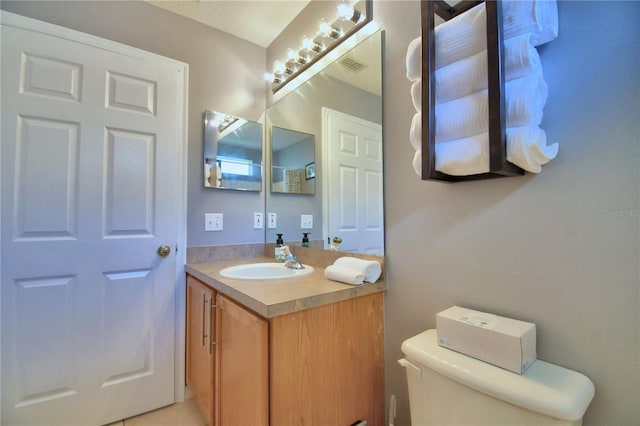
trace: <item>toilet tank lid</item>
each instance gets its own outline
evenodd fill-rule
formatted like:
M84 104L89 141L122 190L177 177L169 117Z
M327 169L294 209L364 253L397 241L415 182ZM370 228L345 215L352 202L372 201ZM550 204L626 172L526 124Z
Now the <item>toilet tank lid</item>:
M572 421L582 418L594 395L595 390L592 381L583 374L537 359L522 376L438 345L437 330L428 330L404 341L401 348L407 359L424 367L429 368L449 378L476 390L520 407L556 418Z

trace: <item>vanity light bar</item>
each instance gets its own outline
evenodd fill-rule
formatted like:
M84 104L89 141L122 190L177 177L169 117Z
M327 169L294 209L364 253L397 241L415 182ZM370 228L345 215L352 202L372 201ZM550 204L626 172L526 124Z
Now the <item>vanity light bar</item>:
M324 19L320 21L316 38L303 37L301 48L297 51L293 49L288 49L286 61L274 61L273 72L267 72L263 75L265 81L272 84L272 91L275 93L300 74L372 20L372 0L366 0L366 14L354 8L350 0L340 0L337 6L338 17L330 24Z

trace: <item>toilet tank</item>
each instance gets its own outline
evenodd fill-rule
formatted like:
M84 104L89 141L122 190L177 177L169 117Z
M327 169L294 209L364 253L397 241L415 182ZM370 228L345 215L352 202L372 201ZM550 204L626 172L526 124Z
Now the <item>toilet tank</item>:
M402 350L406 357L398 361L407 371L411 417L413 425L427 426L432 425L475 425L479 426L518 425L542 426L581 425L583 416L594 395L594 386L590 379L579 373L537 359L524 374L520 375L439 346L436 330L428 330L403 342Z

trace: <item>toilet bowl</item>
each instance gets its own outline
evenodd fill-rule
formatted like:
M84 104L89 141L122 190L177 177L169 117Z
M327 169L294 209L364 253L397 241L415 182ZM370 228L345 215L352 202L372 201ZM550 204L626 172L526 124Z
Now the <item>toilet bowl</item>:
M413 425L427 426L432 425L516 426L556 426L581 425L583 416L594 395L594 385L590 379L577 372L539 360L535 361L524 374L520 375L439 346L436 330L428 330L404 341L401 348L406 357L398 361L406 370L409 390L410 413Z

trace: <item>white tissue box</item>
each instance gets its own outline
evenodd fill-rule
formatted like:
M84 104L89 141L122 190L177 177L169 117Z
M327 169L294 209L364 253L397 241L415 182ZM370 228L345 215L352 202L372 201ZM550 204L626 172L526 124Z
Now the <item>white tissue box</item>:
M522 374L536 359L536 328L534 324L455 306L440 312L436 316L436 325L439 345L517 373Z

